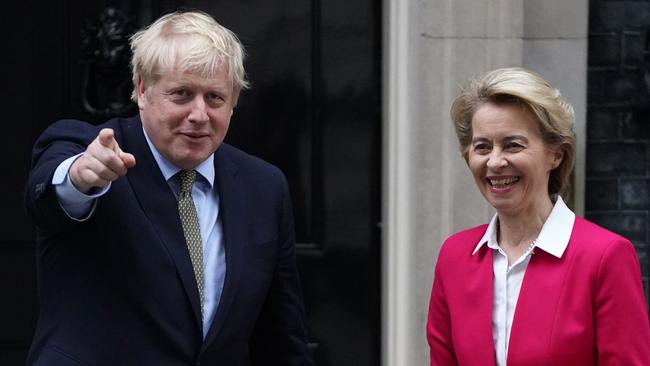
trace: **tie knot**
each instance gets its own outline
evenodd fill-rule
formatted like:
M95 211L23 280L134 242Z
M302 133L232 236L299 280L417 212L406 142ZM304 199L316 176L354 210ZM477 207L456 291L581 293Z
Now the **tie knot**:
M192 188L194 184L196 177L196 171L194 170L182 170L179 174L181 184L180 193L183 194L191 194Z

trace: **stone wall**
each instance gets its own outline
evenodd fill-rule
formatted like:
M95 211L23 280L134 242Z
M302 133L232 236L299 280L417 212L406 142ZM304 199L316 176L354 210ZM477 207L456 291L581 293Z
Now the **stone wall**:
M466 165L460 155L449 115L449 108L459 89L467 80L499 67L522 66L535 70L559 89L576 110L576 129L579 139L576 181L584 184L584 150L586 103L588 0L385 0L384 5L384 85L382 236L382 366L429 365L429 353L424 333L435 262L443 240L455 231L488 221L494 212L480 194ZM583 184L577 184L574 205L577 213L582 214Z

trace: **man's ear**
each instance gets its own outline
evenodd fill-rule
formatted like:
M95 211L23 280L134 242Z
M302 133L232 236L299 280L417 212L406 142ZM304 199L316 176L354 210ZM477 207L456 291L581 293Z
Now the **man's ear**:
M234 112L234 109L237 105L241 89L236 87L233 90L232 98L232 102L230 114L230 116L231 118Z
M136 87L137 101L139 109L143 109L146 103L145 98L146 98L145 93L145 85L143 80L140 76L136 84Z

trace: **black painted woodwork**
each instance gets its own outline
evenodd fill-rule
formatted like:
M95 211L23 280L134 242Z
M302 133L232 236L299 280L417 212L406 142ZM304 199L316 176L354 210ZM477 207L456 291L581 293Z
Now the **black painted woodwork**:
M4 301L0 301L0 365L23 365L32 332L36 303L34 265L33 228L22 207L22 192L29 164L29 152L35 139L48 125L61 118L77 118L98 124L115 113L129 114L124 110L94 112L84 106L85 71L88 61L83 32L110 6L124 12L138 28L165 12L179 8L197 8L210 13L239 36L247 49L246 69L253 87L241 95L227 138L228 142L278 165L288 177L293 198L298 242L298 264L302 277L312 349L318 365L378 365L380 356L380 238L378 223L380 219L381 63L381 2L369 0L341 0L153 1L103 1L89 2L60 0L47 2L23 2L11 4L14 10L2 13L0 25L5 42L2 80L7 83L1 104L5 136L0 152L7 162L1 181L2 191L11 193L0 206L0 288ZM90 100L101 106L108 93L95 84Z

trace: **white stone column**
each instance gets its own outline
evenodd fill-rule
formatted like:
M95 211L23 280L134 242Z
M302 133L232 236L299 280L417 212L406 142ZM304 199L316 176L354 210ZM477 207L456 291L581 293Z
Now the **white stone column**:
M494 68L523 65L539 72L562 90L584 122L586 86L586 27L579 33L580 24L587 16L587 0L579 0L570 7L559 0L550 1L555 6L532 0L384 0L384 50L383 231L382 338L382 366L428 365L428 348L425 336L425 326L434 267L442 241L453 232L488 221L493 211L478 192L466 165L459 152L449 115L449 108L461 85L467 80ZM575 22L576 15L579 23L568 26L565 22ZM550 28L560 32L549 36ZM559 58L567 67L555 64ZM571 39L563 38L572 33Z
M567 101L573 105L575 113L575 122L574 129L577 139L576 164L571 204L578 215L584 215L584 196L586 149L586 120L588 13L589 0L524 0L525 16L523 66L539 73L555 87L559 89Z

